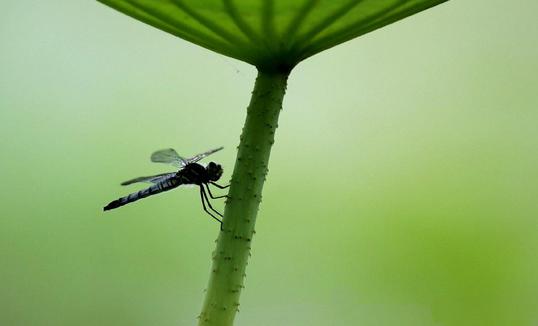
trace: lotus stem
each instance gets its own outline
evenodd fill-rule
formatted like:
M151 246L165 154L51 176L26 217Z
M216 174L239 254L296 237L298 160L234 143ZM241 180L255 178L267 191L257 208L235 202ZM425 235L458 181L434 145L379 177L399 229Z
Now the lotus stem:
M268 172L268 164L271 150L286 88L288 77L291 69L269 70L258 69L258 74L247 111L247 116L240 139L240 143L224 213L223 228L218 237L216 248L212 256L213 261L208 285L202 311L199 317L199 326L231 326L239 307L239 300L246 274L245 273L251 248L257 214L262 198L262 188Z

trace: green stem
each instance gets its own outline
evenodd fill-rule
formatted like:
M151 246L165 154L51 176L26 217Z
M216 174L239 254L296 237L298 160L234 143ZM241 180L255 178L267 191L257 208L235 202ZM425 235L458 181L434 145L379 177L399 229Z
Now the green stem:
M260 71L258 73L241 138L225 209L223 229L220 233L217 242L217 246L213 254L213 263L205 299L198 325L227 326L233 325L233 321L239 306L239 299L243 284L253 236L256 218L262 194L262 189L268 170L268 164L270 153L286 87L289 70L274 72Z

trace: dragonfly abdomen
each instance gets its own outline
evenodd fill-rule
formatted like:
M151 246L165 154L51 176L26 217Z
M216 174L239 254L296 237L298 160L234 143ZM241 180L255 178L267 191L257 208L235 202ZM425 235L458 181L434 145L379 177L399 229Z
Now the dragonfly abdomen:
M105 211L117 208L133 202L147 197L153 195L176 188L181 184L176 178L171 178L155 184L147 188L120 198L109 203L103 210Z

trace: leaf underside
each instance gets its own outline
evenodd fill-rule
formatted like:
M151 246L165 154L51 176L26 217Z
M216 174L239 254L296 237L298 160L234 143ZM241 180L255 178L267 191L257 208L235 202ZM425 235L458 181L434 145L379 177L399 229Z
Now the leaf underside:
M279 67L293 67L299 62L317 53L446 1L448 0L97 0L139 20L186 40L216 52L262 67L277 69Z

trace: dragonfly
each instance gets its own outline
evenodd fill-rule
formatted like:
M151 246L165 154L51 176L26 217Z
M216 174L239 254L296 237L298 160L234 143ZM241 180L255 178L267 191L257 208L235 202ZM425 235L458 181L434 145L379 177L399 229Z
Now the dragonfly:
M178 172L171 172L159 174L151 176L139 177L120 183L123 186L130 185L135 183L146 182L153 184L151 186L113 201L104 207L104 211L112 210L150 196L174 189L182 185L193 185L198 186L203 209L208 214L214 219L219 222L222 230L222 221L223 215L213 208L207 194L213 199L226 198L228 195L218 196L213 196L209 186L211 185L221 189L229 188L229 185L223 186L216 183L222 175L223 171L222 166L212 161L205 166L198 163L199 161L212 154L223 149L223 147L219 147L202 153L189 158L183 158L172 148L165 149L154 152L151 156L151 162L170 164L178 168Z

